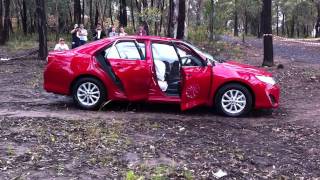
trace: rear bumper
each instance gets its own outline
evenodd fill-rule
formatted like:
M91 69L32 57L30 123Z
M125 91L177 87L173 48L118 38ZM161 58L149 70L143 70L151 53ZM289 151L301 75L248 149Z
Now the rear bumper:
M265 109L278 108L279 106L280 93L280 89L278 85L272 85L274 86L268 85L262 85L260 90L256 93L255 102L255 108L258 109Z

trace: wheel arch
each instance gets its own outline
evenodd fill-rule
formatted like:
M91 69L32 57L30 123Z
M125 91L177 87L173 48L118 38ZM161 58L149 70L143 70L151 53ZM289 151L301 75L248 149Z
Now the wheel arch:
M218 94L217 92L222 88L225 86L229 85L230 84L238 84L242 86L243 86L248 89L252 96L252 107L255 107L255 98L256 100L255 94L252 88L247 84L241 81L233 80L234 81L229 81L222 84L216 89L215 94L213 97L213 102L215 102ZM215 106L215 103L212 104Z

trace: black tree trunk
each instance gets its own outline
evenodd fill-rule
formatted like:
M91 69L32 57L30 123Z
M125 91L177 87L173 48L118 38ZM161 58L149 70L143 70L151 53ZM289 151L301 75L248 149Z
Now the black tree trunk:
M209 38L212 42L214 39L214 12L215 14L214 7L214 0L212 0L210 1L211 7L211 11L209 17L210 17L209 30L209 34L210 32L209 37Z
M320 2L318 2L317 5L317 15L318 13L317 18L317 22L315 27L316 31L316 38L320 37Z
M175 15L174 14L176 4L175 4L174 0L170 0L169 3L169 15L167 34L168 37L172 37L173 39L174 35L174 27L175 29L174 19Z
M235 0L235 4L234 17L234 36L239 36L238 23L238 17L237 4L237 0Z
M263 0L263 22L263 35L264 49L264 53L263 66L272 66L274 65L273 54L273 46L272 27L272 0Z
M184 38L185 30L185 26L186 10L186 4L185 0L179 0L179 9L178 20L177 33L176 38L178 39L182 39Z
M127 5L126 4L126 0L120 0L120 13L119 17L120 25L126 27L127 25L127 13L126 9Z
M36 0L36 7L37 19L37 23L39 39L39 57L41 60L45 60L48 54L47 41L47 25L45 5L45 1L43 0Z
M80 0L74 0L74 22L78 24L81 24L81 4Z
M2 33L3 27L3 5L2 0L0 0L0 33ZM1 42L1 38L0 36L0 40Z
M22 3L22 10L21 14L22 24L23 31L26 36L27 34L27 30L28 32L27 27L27 11L26 0L23 0Z
M6 43L9 39L10 29L11 20L10 19L10 0L4 0L4 25L1 33L0 44L2 44L2 45Z

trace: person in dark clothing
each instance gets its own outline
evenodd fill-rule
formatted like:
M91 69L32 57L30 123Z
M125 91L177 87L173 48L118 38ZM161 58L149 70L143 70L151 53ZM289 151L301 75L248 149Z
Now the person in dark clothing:
M99 40L104 38L105 36L106 38L106 34L105 32L102 28L101 24L99 23L98 23L96 28L93 33L93 40Z
M76 48L76 47L80 46L80 39L78 35L79 29L79 27L77 23L76 25L75 23L74 28L75 29L71 30L72 38L72 49Z

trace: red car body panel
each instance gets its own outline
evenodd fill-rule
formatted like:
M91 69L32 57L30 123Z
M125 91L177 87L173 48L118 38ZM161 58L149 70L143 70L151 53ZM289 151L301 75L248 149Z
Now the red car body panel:
M110 45L122 37L113 38L109 38L90 43L72 50L63 52L49 52L48 61L44 74L44 87L46 91L64 95L72 95L72 84L80 77L88 76L97 78L105 85L107 92L107 98L111 100L136 101L142 101L166 103L176 103L181 105L181 109L186 110L200 105L213 106L216 93L223 86L229 83L240 83L248 88L252 93L254 101L254 108L277 108L279 105L279 97L280 91L278 85L273 85L267 84L257 79L255 75L271 76L271 74L263 70L234 62L222 63L216 63L212 65L197 67L181 67L181 74L182 79L181 86L181 92L180 96L169 96L161 91L156 78L154 65L152 56L151 41L181 42L177 39L147 36L139 37L131 36L122 38L140 41L144 41L146 49L145 56L145 60L130 61L122 59L108 59L114 72L122 82L123 89L116 85L112 79L103 69L96 59L95 54L104 48Z

